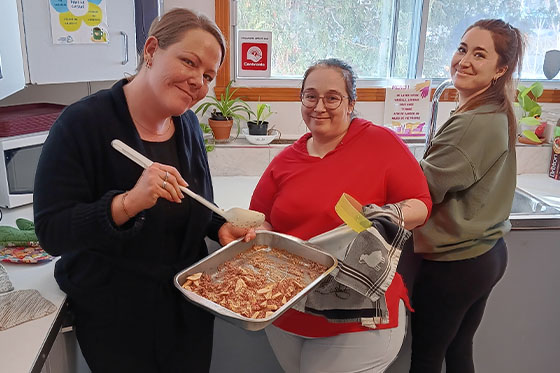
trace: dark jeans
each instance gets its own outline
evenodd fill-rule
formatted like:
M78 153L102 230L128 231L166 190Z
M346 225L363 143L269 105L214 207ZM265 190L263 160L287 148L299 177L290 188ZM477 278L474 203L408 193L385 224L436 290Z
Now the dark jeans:
M412 302L415 311L412 315L412 360L410 372L419 373L440 373L445 358L447 373L474 372L473 353L473 337L482 319L487 300L492 289L504 274L507 263L507 249L504 240L500 239L492 249L483 255L471 259L449 262L423 261L416 279Z

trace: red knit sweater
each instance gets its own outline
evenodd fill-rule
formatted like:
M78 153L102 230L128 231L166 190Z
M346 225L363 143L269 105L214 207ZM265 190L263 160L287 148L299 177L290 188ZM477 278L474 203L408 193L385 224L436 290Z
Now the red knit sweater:
M337 147L322 158L308 155L306 144L311 134L307 133L273 159L261 178L253 194L250 208L264 213L275 231L292 235L305 240L335 228L343 223L333 208L343 193L347 193L363 205L372 204L382 205L415 198L423 201L430 212L431 199L425 178L418 163L406 146L391 130L375 125L363 119L356 118L352 122L347 133ZM300 312L290 309L276 321L275 325L289 332L310 337L325 337L342 333L369 330L358 323L330 323L325 318ZM407 291L400 275L396 274L393 282L386 293L390 322L377 328L392 328L398 325L398 305L401 298L409 306Z

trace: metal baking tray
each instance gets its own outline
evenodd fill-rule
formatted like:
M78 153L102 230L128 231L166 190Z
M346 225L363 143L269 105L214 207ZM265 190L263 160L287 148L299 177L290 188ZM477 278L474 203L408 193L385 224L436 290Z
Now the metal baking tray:
M240 239L232 242L205 258L175 275L174 284L185 297L189 301L200 307L204 308L218 317L246 330L256 331L264 328L270 324L309 292L331 272L336 268L338 263L335 257L311 246L306 242L295 237L279 233L267 231L258 231L255 239L249 242L244 242ZM195 273L204 272L211 274L216 272L219 265L254 245L267 245L275 248L284 249L291 253L313 261L327 267L327 270L298 293L285 304L268 317L259 319L245 317L207 299L193 292L186 290L182 286L186 281L187 277Z

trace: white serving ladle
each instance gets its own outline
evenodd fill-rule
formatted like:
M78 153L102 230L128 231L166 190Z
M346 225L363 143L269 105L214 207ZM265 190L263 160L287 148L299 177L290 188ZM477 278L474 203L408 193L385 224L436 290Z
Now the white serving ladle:
M214 212L220 215L233 225L244 228L251 228L260 226L265 221L265 215L259 212L236 207L226 210L220 209L206 199L187 188L182 186L178 186L182 191L194 199ZM147 168L151 166L153 162L149 159L121 141L117 139L115 139L110 143L115 149L142 167Z

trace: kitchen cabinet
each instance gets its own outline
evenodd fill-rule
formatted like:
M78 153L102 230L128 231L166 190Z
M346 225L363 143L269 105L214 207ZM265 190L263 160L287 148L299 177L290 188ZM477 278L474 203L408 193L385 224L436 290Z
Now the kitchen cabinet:
M25 85L24 66L20 38L20 30L18 20L18 15L17 4L15 0L4 0L0 2L0 100L9 95L22 89Z
M137 61L136 43L135 0L105 1L106 7L108 35L108 43L68 44L54 44L51 28L51 1L23 0L1 0L0 5L0 56L1 62L0 99L20 90L27 84L47 84L117 80L135 73ZM87 7L90 2L81 0ZM56 2L66 4L64 0Z
M558 352L560 348L560 339L558 335L558 316L560 312L560 301L557 294L560 277L558 266L560 259L560 230L552 230L511 231L505 238L508 248L508 265L505 275L496 286L489 299L484 317L474 340L475 371L486 372L506 372L513 373L558 371Z
M105 1L106 7L109 43L89 44L53 44L51 30L50 1L20 0L29 73L29 83L34 84L68 83L73 82L118 80L128 74L134 74L136 66L136 33L134 5L134 0Z

